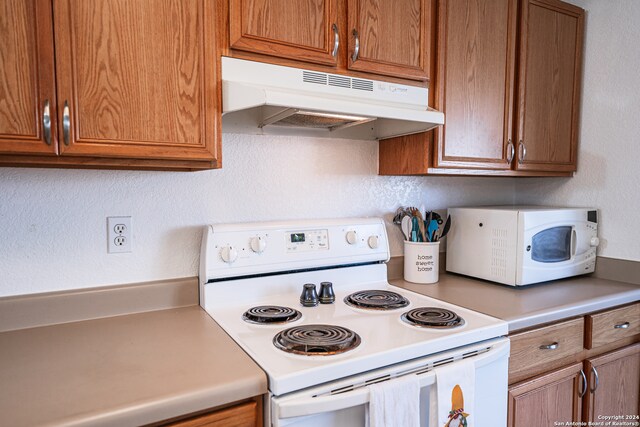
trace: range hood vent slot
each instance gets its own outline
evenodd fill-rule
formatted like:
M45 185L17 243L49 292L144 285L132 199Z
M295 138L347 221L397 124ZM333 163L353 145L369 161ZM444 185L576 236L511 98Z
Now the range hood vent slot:
M350 78L341 76L333 75L329 75L329 85L337 87L350 88L351 80Z
M307 71L303 71L303 82L308 83L327 85L327 74Z
M368 91L372 92L373 90L373 81L360 79L354 79L356 78L352 79L352 88L354 89Z

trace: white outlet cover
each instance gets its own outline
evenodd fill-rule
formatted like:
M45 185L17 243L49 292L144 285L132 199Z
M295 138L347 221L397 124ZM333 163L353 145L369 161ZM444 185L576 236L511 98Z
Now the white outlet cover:
M122 216L118 217L107 217L107 233L108 253L128 253L132 252L132 221L131 216Z

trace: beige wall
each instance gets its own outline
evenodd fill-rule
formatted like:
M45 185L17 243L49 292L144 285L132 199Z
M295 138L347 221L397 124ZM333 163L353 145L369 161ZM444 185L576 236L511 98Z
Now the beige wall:
M224 134L223 140L223 169L188 173L180 172L112 171L0 168L0 296L192 276L197 276L201 227L206 223L359 216L384 216L388 219L399 204L422 204L439 209L454 205L489 203L512 203L514 195L514 179L391 177L377 177L377 143L373 141L330 140L284 137L267 137ZM133 219L133 254L107 254L106 233L106 216L131 215ZM388 229L393 255L402 255L401 232L391 225Z

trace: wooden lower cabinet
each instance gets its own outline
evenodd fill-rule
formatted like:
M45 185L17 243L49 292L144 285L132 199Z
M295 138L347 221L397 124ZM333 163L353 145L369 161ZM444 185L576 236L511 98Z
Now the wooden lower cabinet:
M260 397L256 399L212 412L171 423L162 425L168 427L259 427L263 425L262 418L261 402Z
M623 416L616 421L638 422L640 411L640 335L637 331L640 320L640 302L624 305L573 319L565 320L511 334L511 352L509 366L508 427L546 427L569 422L594 423L606 421L603 416Z
M580 421L581 415L581 395L585 386L581 372L582 363L576 363L569 366L550 373L533 378L509 387L508 395L509 405L507 426L512 427L544 427L553 426L555 422Z
M583 420L595 422L602 420L601 416L639 416L640 410L640 343L638 343L601 356L590 358L585 361L585 370L589 377L589 391L585 396ZM636 419L624 419L620 421L640 421Z

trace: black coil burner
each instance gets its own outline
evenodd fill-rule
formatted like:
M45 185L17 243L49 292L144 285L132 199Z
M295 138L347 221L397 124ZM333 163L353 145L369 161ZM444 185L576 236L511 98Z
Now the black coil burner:
M257 324L278 324L292 322L299 319L302 316L300 312L292 308L280 306L259 306L251 308L244 313L242 317L247 322Z
M409 305L409 301L404 297L394 292L381 290L363 290L349 295L343 299L347 305L361 309L376 310L392 310L402 308Z
M283 351L300 355L313 356L327 356L342 353L356 348L361 342L359 335L348 329L340 326L316 324L314 325L303 325L289 328L276 334L273 340L274 345L278 348Z
M403 314L401 317L403 321L412 325L427 328L441 328L441 329L458 327L464 325L465 321L457 314L449 310L436 307L421 307L409 311Z

